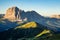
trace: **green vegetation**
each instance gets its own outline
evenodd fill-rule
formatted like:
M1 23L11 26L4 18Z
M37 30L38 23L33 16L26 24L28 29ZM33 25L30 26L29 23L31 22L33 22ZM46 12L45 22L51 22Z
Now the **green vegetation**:
M60 33L58 34L57 34L52 31L47 29L42 25L35 22L29 22L27 23L19 24L17 27L9 29L9 30L2 32L0 32L0 40L60 40ZM3 21L3 23L4 23L4 22ZM15 28L16 28L16 29L15 30Z
M45 30L43 31L34 37L37 38L43 35L43 34L50 33L50 30Z
M38 25L34 22L31 22L27 23L23 25L17 27L14 29L21 28L25 29L28 28L36 28L37 26Z

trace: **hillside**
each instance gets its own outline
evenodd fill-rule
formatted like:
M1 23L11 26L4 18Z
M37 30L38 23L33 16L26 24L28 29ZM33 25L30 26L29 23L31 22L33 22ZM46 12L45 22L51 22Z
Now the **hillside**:
M16 22L20 22L23 23L25 21L32 22L30 21L38 22L36 23L40 24L44 26L50 30L51 30L58 33L60 32L60 24L59 26L60 22L60 19L54 18L52 18L48 17L50 18L42 16L37 12L33 10L32 11L28 11L24 12L26 11L20 9L17 7L10 7L12 8L8 8L4 17L5 19L9 19L7 20L14 22L12 23ZM11 25L12 25L12 24L11 23ZM12 27L13 29L13 26Z
M20 9L16 7L11 7L13 8L10 8L7 10L5 16L4 14L4 18L1 18L0 21L0 36L1 40L36 40L34 39L39 40L54 40L58 39L59 40L60 38L59 39L60 35L60 24L59 26L60 22L60 19L47 17L47 18L42 16L35 11L31 10L33 11L29 11L25 12L24 10L20 10ZM56 38L57 35L58 38ZM55 38L57 39L54 39Z
M11 28L5 31L1 32L0 33L0 39L3 40L59 40L60 38L59 39L60 35L60 34L56 34L52 31L45 28L46 27L42 25L37 23L38 22L31 21L33 22L29 22L21 24L20 24L17 26L13 28Z
M5 39L3 38L7 39L7 35L9 38L12 37L12 39L17 38L28 38L36 36L36 35L45 29L46 28L41 28L45 26L41 25L38 24L38 23L31 21L33 22L24 23L20 25L19 23L20 26L15 27L2 32L0 32L0 36L1 35L3 36L1 38Z
M29 22L25 24L17 27L14 29L20 28L24 28L22 29L29 28L36 28L37 26L38 25L34 22Z

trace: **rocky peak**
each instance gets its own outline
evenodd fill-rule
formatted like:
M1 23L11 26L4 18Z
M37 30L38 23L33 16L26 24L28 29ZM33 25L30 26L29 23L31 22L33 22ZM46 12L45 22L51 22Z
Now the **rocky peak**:
M21 10L17 7L10 7L12 8L8 8L4 17L5 18L10 20L21 19L20 16Z

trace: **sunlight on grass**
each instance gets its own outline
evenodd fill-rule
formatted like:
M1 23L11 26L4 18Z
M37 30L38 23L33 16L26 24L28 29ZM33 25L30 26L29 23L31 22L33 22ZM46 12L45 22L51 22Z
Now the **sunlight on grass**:
M43 34L50 33L50 30L45 30L43 31L34 37L37 38L43 35Z
M23 25L17 27L14 29L21 28L36 28L37 26L38 25L34 22L31 22L27 23Z

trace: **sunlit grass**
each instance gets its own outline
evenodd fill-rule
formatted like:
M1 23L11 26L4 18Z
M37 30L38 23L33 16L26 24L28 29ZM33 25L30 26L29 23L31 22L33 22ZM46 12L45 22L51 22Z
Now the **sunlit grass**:
M50 30L45 30L43 31L34 37L37 38L43 35L43 34L50 33Z
M37 26L38 25L34 22L31 22L27 23L23 25L17 27L14 29L21 28L36 28Z

